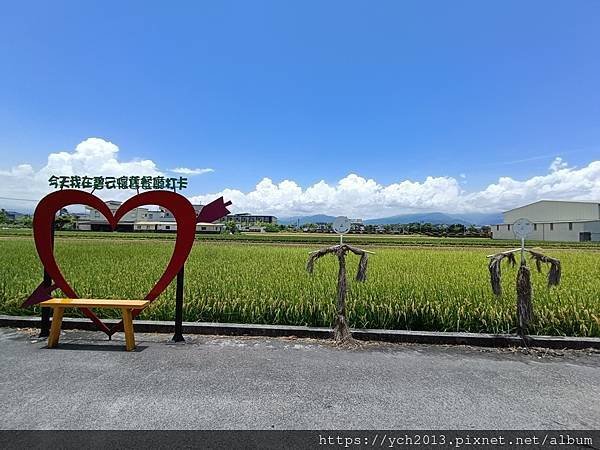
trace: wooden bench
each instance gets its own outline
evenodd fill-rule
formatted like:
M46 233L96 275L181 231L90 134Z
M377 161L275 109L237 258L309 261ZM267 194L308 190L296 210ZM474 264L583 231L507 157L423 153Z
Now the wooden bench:
M122 310L123 321L126 345L126 350L131 351L135 349L135 342L132 318L132 309L143 309L151 302L147 300L121 300L99 299L83 299L61 298L54 298L38 304L42 307L46 307L53 308L53 314L50 333L48 340L48 348L55 348L59 341L63 315L65 308L118 308Z

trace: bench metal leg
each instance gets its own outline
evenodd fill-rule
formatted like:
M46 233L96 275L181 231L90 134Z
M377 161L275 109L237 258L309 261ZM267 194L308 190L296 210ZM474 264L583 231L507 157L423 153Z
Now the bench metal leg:
M50 332L48 340L48 348L55 348L59 341L62 322L64 310L66 308L56 307L53 309L53 313Z
M44 338L49 337L50 333L50 321L52 312L51 308L43 307L41 310L41 321L40 332L39 337Z
M134 332L132 320L132 310L123 308L122 310L124 330L125 336L126 346L126 350L130 351L134 350L136 346L135 343Z

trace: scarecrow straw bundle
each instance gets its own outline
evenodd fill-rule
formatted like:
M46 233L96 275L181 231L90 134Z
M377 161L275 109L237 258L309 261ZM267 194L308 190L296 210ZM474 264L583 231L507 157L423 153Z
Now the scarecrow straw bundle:
M516 283L518 324L518 330L520 334L526 333L528 325L533 316L531 273L523 257L518 271ZM514 267L516 264L515 252L522 249L518 249L489 255L490 260L488 266L490 274L490 280L493 293L497 296L502 295L501 276L501 262L505 259ZM548 274L548 287L555 286L559 284L561 277L561 265L559 260L554 258L549 257L537 251L526 249L521 250L530 254L531 259L535 261L537 271L541 273L543 263L548 264L550 267Z
M346 318L346 300L347 290L346 267L345 257L347 252L351 252L357 255L361 256L356 276L356 280L360 282L366 282L368 261L368 252L345 244L341 244L335 246L324 248L311 253L307 262L306 267L309 274L313 273L315 261L327 254L335 254L338 258L339 263L337 293L337 305L336 323L333 332L335 340L339 343L351 343L353 340Z
M522 263L517 274L516 288L517 294L517 309L519 321L519 329L522 333L527 331L528 324L531 319L533 314L532 299L532 294L531 273L529 267Z

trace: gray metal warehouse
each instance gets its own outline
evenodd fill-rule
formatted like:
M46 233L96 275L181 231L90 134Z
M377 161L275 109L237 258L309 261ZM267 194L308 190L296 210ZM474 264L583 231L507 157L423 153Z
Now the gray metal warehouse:
M526 218L534 224L534 230L528 239L546 241L568 241L572 242L595 241L600 241L600 202L561 201L543 200L503 212L503 224L495 224L491 226L493 239L516 239L511 226L518 218Z

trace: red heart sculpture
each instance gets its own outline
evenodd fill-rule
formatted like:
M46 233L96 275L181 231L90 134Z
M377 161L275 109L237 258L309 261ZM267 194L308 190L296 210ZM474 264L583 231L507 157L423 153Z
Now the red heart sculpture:
M193 205L183 196L171 191L150 191L139 194L129 199L119 207L114 216L110 210L101 199L87 192L67 189L51 193L42 199L35 210L33 221L33 231L36 249L46 271L56 284L49 291L59 288L70 298L79 298L75 292L64 278L56 262L53 251L52 238L52 226L56 213L66 206L76 204L86 205L97 210L105 216L113 230L124 215L132 209L145 205L158 205L168 209L173 215L177 224L177 233L175 245L171 258L163 274L144 299L153 301L163 292L184 265L194 243L197 217ZM81 308L82 312L96 323L99 328L110 336L114 333L122 329L122 321L110 329L90 310L86 308ZM24 305L30 305L40 302L43 298L34 299L35 292ZM142 310L133 310L133 317L137 316Z

